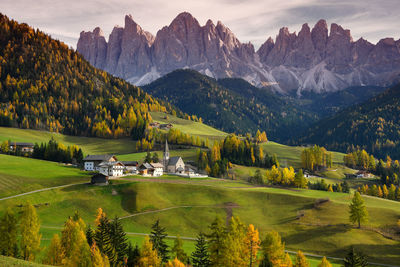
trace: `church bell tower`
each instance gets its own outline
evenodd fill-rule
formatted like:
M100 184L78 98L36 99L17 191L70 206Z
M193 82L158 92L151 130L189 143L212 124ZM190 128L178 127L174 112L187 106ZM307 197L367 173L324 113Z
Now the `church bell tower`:
M165 149L163 155L163 161L164 171L167 171L167 168L170 156L169 155L169 149L167 139L166 140L165 145Z

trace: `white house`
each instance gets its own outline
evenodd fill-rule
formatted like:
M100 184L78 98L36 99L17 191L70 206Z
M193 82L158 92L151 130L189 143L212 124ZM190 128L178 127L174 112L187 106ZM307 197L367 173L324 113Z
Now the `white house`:
M83 159L84 163L84 170L87 171L99 171L99 169L98 165L102 163L103 162L116 162L118 161L116 157L113 155L88 155Z
M99 171L102 174L108 176L122 176L125 168L124 164L120 162L103 162L98 165Z
M153 167L152 174L154 176L162 176L163 174L163 168L164 168L163 164L159 163L153 163L149 164Z

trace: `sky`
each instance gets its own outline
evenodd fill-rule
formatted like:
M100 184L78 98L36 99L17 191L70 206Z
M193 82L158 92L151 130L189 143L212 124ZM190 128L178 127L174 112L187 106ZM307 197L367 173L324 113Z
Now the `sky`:
M374 43L386 37L400 38L400 0L67 0L0 0L0 12L19 22L24 22L43 31L75 48L81 31L91 31L98 26L102 29L107 39L115 25L124 26L124 15L131 14L136 22L144 29L155 35L163 26L168 25L180 13L185 11L191 13L203 26L209 18L216 24L219 20L233 31L237 38L242 42L252 42L257 49L270 35L274 40L281 27L288 26L290 32L299 32L303 23L308 23L312 28L319 19L326 19L328 24L337 23L350 30L354 40L362 37Z

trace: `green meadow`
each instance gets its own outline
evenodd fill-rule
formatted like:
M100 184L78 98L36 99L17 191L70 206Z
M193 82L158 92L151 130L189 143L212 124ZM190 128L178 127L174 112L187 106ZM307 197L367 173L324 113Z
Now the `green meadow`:
M208 226L216 216L227 219L231 215L238 216L247 224L252 223L258 228L262 237L268 231L275 230L281 234L288 250L296 251L300 249L306 252L334 257L342 257L350 246L354 246L369 255L371 261L392 264L400 262L400 242L383 237L378 231L386 231L395 225L400 216L400 203L376 198L365 198L371 219L365 228L357 229L348 223L348 204L352 196L348 194L308 190L300 190L244 186L239 182L216 179L193 180L176 179L172 176L164 178L165 182L142 180L129 181L129 180L114 181L112 185L103 187L87 185L79 185L42 192L2 201L0 212L10 206L19 210L18 206L28 201L38 206L38 212L41 220L44 243L48 242L55 232L59 232L66 218L78 211L87 224L93 224L97 208L102 207L110 218L117 217L133 216L122 219L125 231L129 232L129 238L134 242L141 242L144 234L150 233L150 227L158 218L166 228L169 235L195 238L199 231L208 231ZM187 252L193 251L195 244L191 241L184 241ZM317 199L330 199L325 203L317 204Z

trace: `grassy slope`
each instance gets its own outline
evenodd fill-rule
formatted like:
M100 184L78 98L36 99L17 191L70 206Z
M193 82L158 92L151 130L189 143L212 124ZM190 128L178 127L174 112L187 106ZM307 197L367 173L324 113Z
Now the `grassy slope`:
M11 267L45 267L50 265L44 265L32 262L30 262L22 260L9 257L1 256L0 254L0 266Z
M42 188L87 181L89 181L88 174L76 168L53 162L46 161L0 154L0 197L3 197L16 194L30 191Z
M275 230L281 233L288 249L293 250L301 249L308 252L341 257L351 244L355 246L371 256L371 260L393 264L400 261L400 246L398 242L385 238L374 232L351 228L348 224L347 206L351 197L346 194L307 190L290 190L271 188L253 188L240 184L211 179L197 181L189 181L185 184L155 183L145 182L120 183L116 182L112 186L102 187L83 185L43 192L1 202L1 211L8 206L16 206L25 200L29 200L35 204L50 203L50 205L38 207L38 211L42 222L44 238L50 239L53 233L59 231L66 218L77 210L88 224L92 224L97 207L102 207L110 217L127 215L133 213L178 206L192 206L141 215L123 220L125 231L137 233L149 233L151 224L158 218L167 229L169 235L178 235L195 237L198 231L207 231L207 225L217 216L226 217L225 203L234 202L240 206L233 209L233 214L239 216L245 223L253 223L260 230L262 237L268 230ZM400 215L400 203L373 198L365 198L370 216L369 226L382 228L388 225L394 225ZM315 199L329 197L331 201L317 208L314 208ZM185 242L188 253L193 250L193 242ZM305 216L297 220L296 216L301 211L305 211ZM140 242L142 237L133 235L131 240Z
M43 131L23 129L14 128L0 127L0 142L8 140L19 142L31 142L35 143L48 142L52 137L65 145L77 145L82 148L84 154L120 153L119 154L131 153L135 151L135 141L128 139L107 139L87 137L70 136L57 133Z
M161 123L170 123L174 125L172 126L182 132L187 133L193 135L199 136L202 138L208 138L211 140L222 139L228 134L205 124L197 122L187 120L172 116L172 115L159 112L150 112L154 122L155 121ZM165 118L167 115L167 119Z

